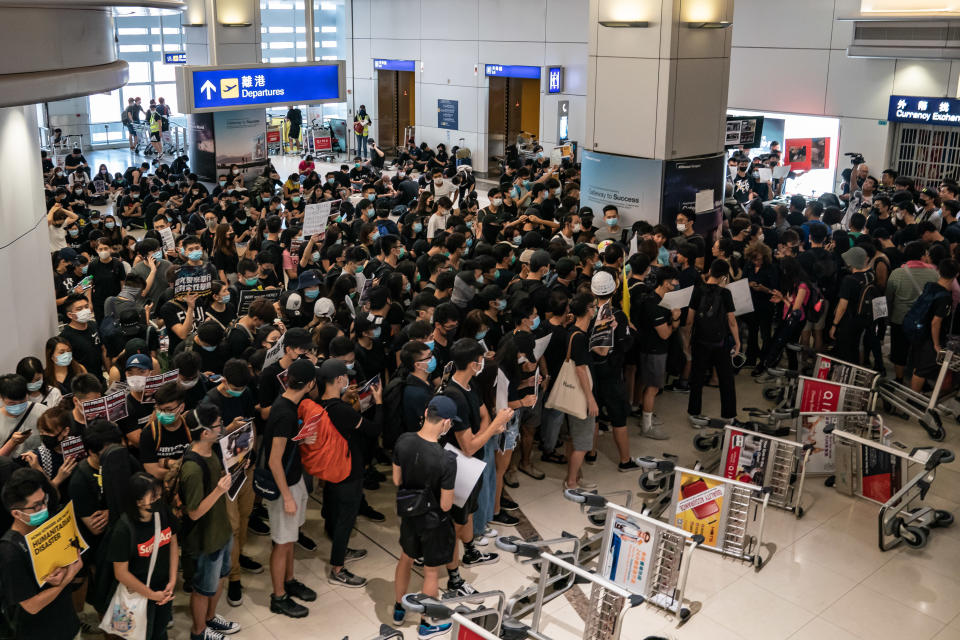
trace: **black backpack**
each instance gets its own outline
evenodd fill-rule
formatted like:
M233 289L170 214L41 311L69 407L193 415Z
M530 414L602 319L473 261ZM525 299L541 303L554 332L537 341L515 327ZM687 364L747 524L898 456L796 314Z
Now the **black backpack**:
M863 323L873 323L873 299L885 295L885 292L876 284L875 277L872 271L865 272L866 281L860 293L855 310L853 309L855 319Z
M707 284L703 286L699 303L694 316L693 338L698 343L713 346L719 346L723 344L729 330L723 302L723 291L720 286Z
M405 431L403 420L403 398L407 375L405 369L400 368L385 386L383 393L383 407L384 415L390 418L386 420L382 433L382 442L384 449L392 449L399 435Z

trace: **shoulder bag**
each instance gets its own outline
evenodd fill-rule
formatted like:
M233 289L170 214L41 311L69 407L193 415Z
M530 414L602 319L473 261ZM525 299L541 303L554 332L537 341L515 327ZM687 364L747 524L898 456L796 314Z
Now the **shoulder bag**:
M576 370L576 366L571 357L572 341L577 332L573 332L568 343L568 350L566 356L553 387L544 405L546 408L558 410L582 420L587 417L587 398L580 385ZM589 368L587 377L590 377Z
M145 596L132 591L122 584L118 584L99 627L106 633L128 640L146 640L146 635L148 623L148 600ZM153 548L151 555L146 583L149 589L160 545L160 513L154 513L154 525Z

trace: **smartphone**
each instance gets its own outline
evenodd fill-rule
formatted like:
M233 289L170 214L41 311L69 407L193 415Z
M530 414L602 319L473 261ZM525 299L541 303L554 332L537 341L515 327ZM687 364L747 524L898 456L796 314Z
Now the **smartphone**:
M215 374L208 377L208 378L211 382L218 383L223 379L221 375Z

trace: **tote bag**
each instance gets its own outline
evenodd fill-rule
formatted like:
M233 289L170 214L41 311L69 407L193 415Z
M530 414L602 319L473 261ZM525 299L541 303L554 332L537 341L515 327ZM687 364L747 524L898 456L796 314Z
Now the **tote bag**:
M548 408L557 410L582 420L587 417L587 399L580 385L576 370L576 366L571 357L573 335L571 335L565 360L562 365L554 385L544 406ZM588 377L591 375L588 368Z
M106 633L121 637L127 640L145 640L147 631L148 615L147 611L148 599L144 596L130 590L122 584L118 585L99 627ZM146 584L150 584L160 545L160 513L154 513L154 543L151 555Z

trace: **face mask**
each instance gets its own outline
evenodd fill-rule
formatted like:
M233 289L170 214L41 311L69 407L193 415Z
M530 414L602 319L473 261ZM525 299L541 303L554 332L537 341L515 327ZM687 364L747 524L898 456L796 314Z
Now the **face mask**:
M226 181L225 180L221 180L220 182L219 180L219 184L222 188L223 187L226 185Z
M370 242L373 242L377 240L380 236L379 232L375 231L370 235Z
M371 202L375 201L376 197L376 194L374 193L370 193L372 194L368 194L367 199Z
M543 152L537 152L537 154L536 154L538 159L542 159L544 156Z
M75 189L74 192L75 194L79 195L83 193L83 190L81 189Z
M238 175L240 173L239 169L233 169L232 173L234 174L232 175Z
M361 164L359 163L355 163L354 167L357 169L359 169L361 166Z
M350 371L353 371L355 366L355 362L348 362L350 363L345 363L346 368Z
M49 515L48 509L45 507L40 511L36 513L29 514L28 518L28 522L29 526L38 526L42 524L48 519Z
M345 385L340 388L339 393L341 396L347 392L349 388L349 385Z
M497 303L497 308L500 312L501 311L505 310L506 306L507 305L506 300L498 300Z
M487 331L485 330L486 331L482 331L475 334L475 339L479 341L480 340L481 340L487 335Z
M602 268L603 264L602 261L598 260L596 262L595 260L594 267L595 269L599 269Z
M467 238L466 241L467 248L472 247L473 243L473 238Z
M55 364L59 366L69 366L72 362L72 352L65 352L55 357L54 360Z
M37 392L42 388L43 384L43 380L37 380L39 381L31 382L27 383L27 388L29 392Z
M498 207L502 205L502 201L503 202L501 198L493 198L491 202L494 207Z
M207 220L206 223L206 227L210 230L211 230L215 229L217 225L217 221L215 220Z
M327 179L327 184L330 185L334 185L335 183L335 179L331 178Z
M91 225L95 226L99 226L101 220L97 218L98 219L91 219L90 221Z
M436 186L440 186L443 184L443 180L441 179L436 179L435 178L434 183Z
M105 250L101 251L98 251L98 256L100 260L105 262L106 261L110 259L111 255L111 251L109 250Z
M319 289L305 289L304 291L305 297L309 300L315 300L319 295Z
M216 350L217 346L215 345L202 345L201 347L204 351L208 352L212 352Z
M476 375L474 376L479 375L483 372L485 364L485 360L481 360L479 363L479 368L475 374Z
M301 199L301 197L299 196L293 196L292 199L293 203L299 203Z
M405 292L408 293L410 292L412 288L410 283L409 282L405 284L404 289Z
M60 443L59 439L55 436L46 435L42 435L41 440L42 444L48 449L52 451L58 447Z
M574 224L571 229L573 233L579 233L581 230L581 225L579 224Z
M229 303L229 302L231 298L231 294L228 292L222 296L221 301L221 302L225 304Z
M238 398L236 397L238 397L242 396L243 392L243 390L226 389L227 393L230 397Z
M559 197L561 193L561 189L559 188L555 188L553 191L553 196L555 197Z
M127 383L131 390L136 391L141 391L145 388L146 380L146 376L126 376Z
M605 219L605 223L610 227L616 226L618 222L618 218L614 217L615 218L611 218Z
M413 229L415 234L418 234L422 232L423 228L422 224L418 222L413 224Z
M311 255L312 261L316 263L320 262L321 257L319 252L313 252Z
M130 197L132 198L130 199L136 200L139 198L139 194L137 193L131 193Z
M168 426L176 422L177 418L177 412L165 412L157 411L156 415L158 422L162 425Z
M373 338L375 339L379 339L382 333L382 328L380 327L376 327L373 332Z
M516 246L520 246L521 240L520 236L516 236L512 238L512 244Z
M203 250L192 250L187 254L187 258L192 261L198 261L202 260L203 256Z
M85 275L88 271L89 265L83 265L81 268L81 273Z
M256 286L257 286L259 279L260 278L254 277L252 278L248 278L244 281L246 285L251 287Z
M433 373L436 369L437 365L437 361L436 356L432 356L427 365L427 370L426 370L428 374Z
M24 413L29 404L28 400L24 402L12 405L8 405L5 407L7 412L12 416L18 416Z
M68 233L71 237L76 237L80 234L78 229L70 229L69 228Z
M685 232L686 228L686 224L684 223L677 223L676 227L677 227L678 232L682 232L681 233Z
M188 379L179 378L178 383L182 388L187 389L193 388L199 382L199 377L188 380Z
M536 316L533 321L531 327L532 330L536 330L539 328L540 324L540 317Z
M424 344L432 351L433 351L435 344L435 340L430 340L432 341L426 341Z
M111 221L107 221L104 225L106 229L114 229L115 227L115 222Z
M94 314L92 310L88 309L84 309L76 313L76 321L82 323L88 323L94 319Z

